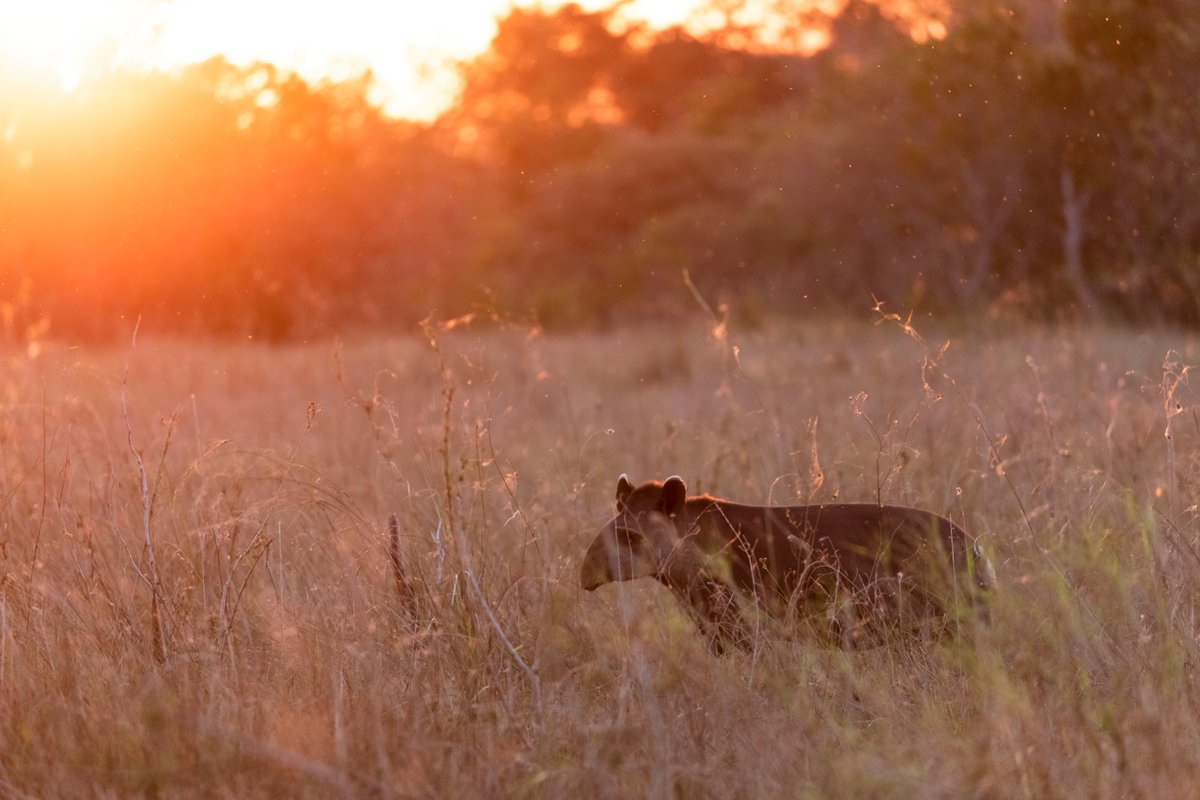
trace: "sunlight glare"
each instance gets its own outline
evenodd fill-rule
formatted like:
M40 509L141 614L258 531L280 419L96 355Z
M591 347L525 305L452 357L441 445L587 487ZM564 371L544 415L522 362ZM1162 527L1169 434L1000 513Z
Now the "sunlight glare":
M557 3L532 0L443 0L437 3L361 1L295 3L290 0L0 0L0 79L17 72L24 82L52 85L64 94L75 90L88 75L112 67L173 70L220 55L239 67L265 61L314 83L352 79L369 70L375 79L369 97L391 116L431 120L452 102L461 80L455 64L484 50L495 33L497 22L513 5L553 7ZM686 21L703 4L702 0L632 0L618 11L622 18L661 27ZM595 11L611 5L611 0L581 0L582 7Z
M465 58L485 49L495 30L494 3L466 0L436 3L382 3L371 0L347 0L341 3L295 3L288 0L177 0L157 6L155 27L159 31L142 59L148 67L165 68L201 61L219 52L233 63L243 66L265 60L314 82L350 79L370 69L378 85L371 99L395 116L429 118L445 106L456 85L454 73L446 68L452 60Z
M89 72L109 66L120 51L122 38L128 31L132 8L140 4L137 0L111 0L104 2L89 0L0 0L0 70L34 82L48 82L63 93L74 91Z

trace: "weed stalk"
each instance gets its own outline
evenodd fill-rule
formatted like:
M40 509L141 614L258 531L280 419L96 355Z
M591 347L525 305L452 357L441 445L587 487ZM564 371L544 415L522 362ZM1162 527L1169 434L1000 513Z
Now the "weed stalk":
M152 528L153 498L148 473L141 453L135 445L128 409L127 394L128 375L136 343L140 320L140 316L135 323L121 381L120 400L126 430L128 447L134 457L140 482L142 510L143 553L147 566L144 572L134 564L135 569L149 587L151 595L151 610L152 656L160 663L166 661L168 644L162 618L161 601L161 587Z

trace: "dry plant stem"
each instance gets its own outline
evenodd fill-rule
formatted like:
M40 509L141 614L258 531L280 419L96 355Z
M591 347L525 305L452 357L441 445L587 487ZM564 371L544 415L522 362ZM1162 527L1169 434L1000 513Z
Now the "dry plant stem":
M31 579L37 564L39 551L44 528L45 519L48 496L48 463L49 446L47 440L47 422L48 418L45 385L43 380L41 394L42 404L41 459L42 481L42 494L31 562L30 573Z
M9 657L12 639L12 629L9 617L9 607L4 597L0 595L0 686L8 685L9 669Z
M431 322L428 319L422 322L422 329L431 347L437 356L442 383L442 390L444 398L442 428L442 440L440 450L442 461L442 476L444 492L444 509L447 523L446 528L451 548L458 549L455 507L456 492L450 462L450 435L452 428L452 415L455 387L451 381L451 373L442 349Z
M330 676L331 682L333 735L335 759L339 769L343 769L348 762L345 726L345 679L343 666L339 663L334 674Z
M272 541L270 537L264 536L259 530L234 561L224 582L219 606L221 625L218 647L223 653L226 649L230 639L230 635L244 591L255 569L269 551ZM252 561L236 590L231 605L229 597L239 566L244 559L255 550Z
M248 544L239 552L223 582L218 609L219 628L217 638L217 648L220 653L229 655L236 669L231 636L243 595L255 570L268 554L274 539L264 533L265 523L256 529ZM307 435L311 432L316 417L321 408L311 400L307 406L305 427L296 441L289 458L276 460L284 469L278 481L280 486L294 484L310 486L291 474L296 464L296 459ZM248 556L253 557L245 573L235 587L238 568ZM310 487L323 496L333 496L337 501L335 490L322 487ZM279 549L283 547L281 533ZM268 572L271 566L267 557Z
M479 584L473 569L468 544L458 542L457 517L455 513L456 491L450 461L450 438L455 387L451 380L451 373L439 341L430 320L422 322L422 328L430 345L438 357L444 398L441 452L444 490L445 529L451 546L457 553L467 585L475 597L507 652L528 680L533 695L535 712L538 720L542 719L542 701L540 681L536 672L520 654L507 635L496 617ZM440 537L434 540L441 552ZM478 448L478 435L475 442Z
M961 404L969 410L988 444L991 453L997 464L1003 464L1003 459L992 435L984 422L981 409L968 399L953 377L941 366L941 359L948 348L948 342L939 352L937 356L931 357L927 343L919 333L911 324L911 317L907 320L902 320L897 314L887 314L882 311L882 303L877 302L876 310L881 316L880 322L889 321L898 324L904 332L925 348L925 362L922 367L923 371L933 368L953 388ZM1032 538L1036 537L1024 503L1007 470L998 470L1020 511L1027 534ZM1110 645L1116 644L1105 630L1098 616L1088 603L1080 600L1080 607L1088 615L1101 631ZM1048 552L1043 552L1042 556L1065 584L1070 585L1067 574Z
M1163 371L1162 390L1165 421L1164 436L1166 444L1167 472L1166 491L1169 511L1173 520L1178 520L1180 511L1178 496L1175 439L1173 432L1174 421L1184 410L1178 395L1182 385L1187 382L1189 368L1183 364L1181 355L1172 349L1165 355L1162 367Z
M464 559L464 573L468 583L476 598L505 649L518 667L525 675L529 683L533 695L534 707L539 723L542 719L543 709L540 680L536 672L524 659L508 637L494 614L479 585L471 566L470 559L466 554L466 547L461 551Z
M131 361L136 345L137 334L140 323L139 316L131 335L131 342L122 374L120 397L122 412L126 430L128 447L135 459L141 486L143 538L143 550L147 568L146 573L138 572L148 584L151 592L151 617L153 656L159 662L165 661L167 656L167 643L162 621L161 604L161 588L152 532L152 516L153 500L148 475L142 455L134 443L127 401L127 383Z
M1037 389L1037 402L1046 426L1046 434L1056 456L1061 455L1063 451L1047 404L1047 396L1043 384L1041 371L1033 357L1027 355L1025 360L1032 373ZM1052 463L1058 464L1057 457Z
M398 599L404 612L415 620L419 614L419 608L415 591L405 574L401 555L399 522L397 516L394 514L389 517L388 525L389 535L389 558Z
M811 503L823 488L825 480L824 471L821 465L819 456L817 434L818 418L814 417L810 420L808 434L811 441L809 467L808 466L809 477L806 496L802 500L806 503Z
M884 489L901 468L895 446L889 447L887 442L894 441L894 434L899 427L899 422L889 414L887 431L881 434L876 424L866 412L864 407L868 397L864 391L851 398L851 408L856 417L862 419L876 442L875 465L875 486L876 504L884 505ZM899 453L905 448L917 419L917 413L913 413L905 430L899 446ZM882 468L884 454L889 448L893 451L886 470Z
M522 574L524 570L526 547L528 541L532 539L542 564L543 572L547 567L547 562L541 546L540 538L527 517L506 476L500 466L492 438L490 424L484 430L488 445L491 462L514 509L514 516L519 516L527 534L522 543L521 560Z
M903 319L897 314L883 312L883 302L876 300L875 310L880 316L879 322L892 322L898 325L904 333L920 344L925 351L925 360L921 370L925 372L932 367L955 391L961 404L970 411L975 420L979 430L983 435L997 464L1004 462L992 435L983 420L982 412L973 402L969 401L953 377L941 365L941 359L949 345L944 346L936 356L931 356L928 344L911 323L911 316L907 319ZM1023 522L1029 535L1033 537L1033 530L1028 513L1019 492L1005 469L1001 474L1021 513ZM933 392L932 388L926 383L927 390Z
M474 571L468 545L459 548L459 557L462 561L463 571L467 584L510 657L527 678L533 696L535 713L539 724L543 717L543 709L540 680L535 669L523 658L517 648L513 645L493 611L479 584Z
M705 300L691 278L689 271L685 268L682 272L682 281L711 323L710 333L722 349L723 363L721 394L730 392L733 379L739 380L749 391L757 408L771 424L775 438L781 452L788 453L783 427L775 414L770 413L757 384L747 376L741 367L741 347L730 341L729 330L728 307L724 304L719 305L719 313L715 312Z

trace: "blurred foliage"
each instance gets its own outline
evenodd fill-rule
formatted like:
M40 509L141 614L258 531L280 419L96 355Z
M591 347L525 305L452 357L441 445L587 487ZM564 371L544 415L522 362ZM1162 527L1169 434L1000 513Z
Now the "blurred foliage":
M746 308L791 313L866 308L878 297L897 307L960 315L984 313L1043 318L1109 317L1139 322L1200 324L1200 14L1186 0L1077 0L1061 5L1028 0L960 0L947 7L850 0L818 26L813 8L778 0L774 42L798 42L819 26L829 42L813 54L754 41L754 32L723 30L698 38L679 29L656 31L621 23L616 10L511 10L488 51L464 66L460 103L429 125L386 119L367 101L370 81L315 87L265 64L243 69L215 59L172 76L113 74L69 97L37 96L0 76L0 293L10 338L46 322L60 335L104 336L144 316L161 329L285 338L356 325L407 325L432 313L449 316L486 309L570 327L676 313L694 302L682 277L685 269L704 296ZM896 9L929 7L923 27ZM740 3L717 3L733 19Z
M50 317L55 332L97 337L128 328L138 315L162 329L282 338L322 330L345 321L376 322L392 318L398 306L430 307L439 269L462 260L461 233L473 209L461 199L478 168L439 149L426 128L385 119L366 101L367 81L316 88L264 64L242 70L216 58L174 76L113 73L75 96L43 95L34 102L9 102L0 111L0 200L0 297L23 290L37 301L21 306L26 313Z

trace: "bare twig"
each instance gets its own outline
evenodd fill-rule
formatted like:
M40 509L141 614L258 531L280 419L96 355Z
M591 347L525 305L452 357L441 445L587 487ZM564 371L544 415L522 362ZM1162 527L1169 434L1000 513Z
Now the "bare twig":
M143 554L147 567L145 573L138 569L149 585L151 592L151 623L154 658L160 662L165 661L167 654L167 646L160 608L161 587L152 532L152 517L153 501L148 474L142 455L134 443L127 401L127 381L140 321L140 315L134 326L129 350L122 375L120 395L122 412L126 429L128 446L135 460L141 485L143 541Z
M1179 518L1180 504L1177 480L1177 465L1175 448L1174 419L1183 413L1183 406L1178 397L1182 385L1187 384L1189 367L1183 363L1179 352L1170 349L1163 358L1163 376L1161 392L1163 397L1163 410L1165 418L1164 437L1166 445L1167 463L1167 473L1166 488L1169 511L1173 520Z
M491 462L514 509L513 517L519 517L526 531L526 535L522 542L521 555L522 574L524 571L526 544L532 539L544 570L547 562L539 537L518 499L508 477L500 466L492 438L490 423L484 430L488 445Z
M222 626L220 633L220 647L223 651L227 645L241 600L243 594L255 569L269 550L272 540L269 536L263 535L260 530L234 561L223 585L219 608ZM242 561L253 553L253 559L236 590L230 603L229 595L233 590L237 570Z
M981 409L968 399L953 377L942 365L942 360L948 349L948 343L939 349L936 355L932 355L930 346L911 323L911 312L907 319L902 318L897 314L883 311L883 301L876 300L875 311L880 317L877 323L890 322L896 324L911 338L925 349L925 361L922 367L923 377L933 370L954 389L960 402L973 416L980 432L988 443L989 449L997 464L1002 464L1003 460L995 439L984 422ZM999 470L998 474L1005 481L1020 512L1027 532L1032 536L1034 531L1020 493L1006 470ZM926 380L926 391L934 392Z
M457 529L455 509L457 493L451 467L450 448L450 436L452 428L453 408L455 389L450 368L446 362L444 353L430 319L425 319L421 324L428 341L438 358L444 400L443 411L442 440L440 451L442 459L442 475L444 490L444 508L447 535L452 551L458 547L456 539Z
M533 696L535 709L540 718L542 711L542 702L540 680L536 672L522 656L507 636L483 594L476 578L468 563L464 573L470 586L489 621L511 658L525 675L529 683Z
M48 418L44 379L41 388L42 402L41 459L42 483L42 494L31 562L30 576L32 576L37 564L41 541L45 524L46 509L48 498L48 473L48 459L49 447L47 441L47 422Z

